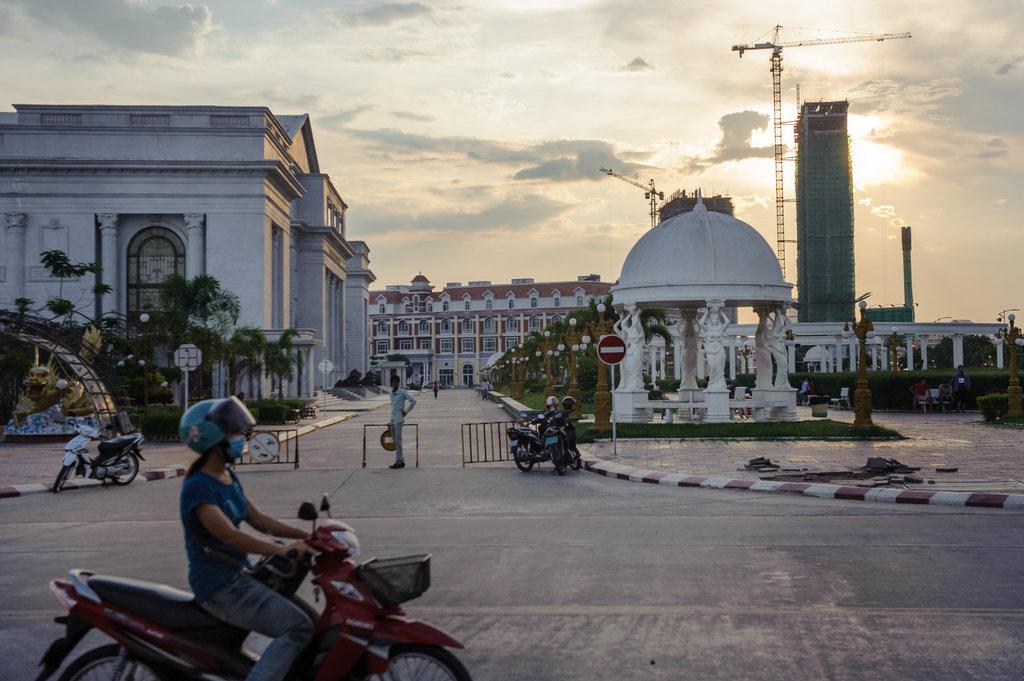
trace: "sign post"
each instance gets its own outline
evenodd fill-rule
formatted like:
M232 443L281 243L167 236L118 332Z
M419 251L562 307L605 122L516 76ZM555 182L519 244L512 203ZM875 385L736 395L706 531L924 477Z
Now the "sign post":
M189 376L191 371L201 366L202 360L202 352L196 345L189 343L184 343L175 350L173 359L176 366L183 371L184 385L184 410L187 410L189 406Z
M326 389L327 377L334 369L334 365L332 361L327 359L323 359L318 363L318 368L322 375L322 398L321 411L325 411L326 401Z
M615 366L623 360L626 350L626 345L622 338L615 334L601 336L597 345L597 354L601 362L611 367L612 427L613 456L617 456L617 424L615 402Z

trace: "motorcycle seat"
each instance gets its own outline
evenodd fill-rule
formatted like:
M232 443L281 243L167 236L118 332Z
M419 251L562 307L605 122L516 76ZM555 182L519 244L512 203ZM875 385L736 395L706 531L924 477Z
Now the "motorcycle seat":
M197 629L229 626L206 611L197 603L192 593L160 584L127 578L108 576L92 576L87 584L105 601L136 614L155 623L174 629Z
M104 454L113 454L121 452L129 446L135 443L136 439L135 436L127 435L100 442L98 446L99 453Z

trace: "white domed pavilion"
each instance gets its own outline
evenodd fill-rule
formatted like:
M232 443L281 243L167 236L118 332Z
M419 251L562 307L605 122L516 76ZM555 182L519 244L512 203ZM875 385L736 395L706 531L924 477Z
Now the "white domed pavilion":
M785 312L792 302L792 285L785 282L773 249L751 225L726 214L708 211L699 196L695 208L662 222L639 239L625 259L618 284L611 289L621 317L615 329L628 343L614 405L619 421L649 420L653 408L675 409L690 417L715 422L730 420L731 408L753 408L757 420L795 420L795 391L788 383L786 333L789 322ZM681 386L676 400L649 400L643 386L644 335L639 322L640 309L647 307L678 311L679 321L674 332L681 346ZM752 307L759 319L755 338L756 386L751 400L731 405L725 378L726 350L724 344L730 322L725 309L730 307ZM708 383L704 391L697 386L698 363L706 363Z

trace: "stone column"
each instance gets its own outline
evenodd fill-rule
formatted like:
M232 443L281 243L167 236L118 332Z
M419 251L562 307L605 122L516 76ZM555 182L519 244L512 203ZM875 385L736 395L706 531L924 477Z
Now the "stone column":
M6 213L5 218L8 248L6 278L10 283L10 296L12 304L15 299L25 297L25 248L26 214L22 213Z
M117 302L119 298L118 273L118 243L117 232L118 214L97 214L96 219L99 225L101 245L101 281L110 287L110 291L101 296L101 314L114 313L117 309Z
M682 345L679 339L675 338L673 346L674 358L674 367L673 372L675 380L681 380L682 376Z
M923 371L928 369L928 338L919 338L920 351L922 366Z
M964 361L964 336L961 334L955 334L953 337L953 364L954 368L962 365Z
M908 371L913 371L915 366L913 344L914 337L907 333L906 338L906 365Z
M1002 339L996 339L994 343L996 351L996 367L1000 369L1004 368L1004 364L1003 343Z
M849 343L850 360L849 365L851 373L859 370L859 345L855 335L853 336Z
M789 373L795 373L797 369L796 362L796 344L788 345L788 357Z
M187 233L186 256L186 278L191 279L205 273L205 227L206 215L199 213L188 213L183 215ZM276 263L271 263L271 268L276 267Z
M731 380L735 380L737 374L736 359L736 344L735 339L732 339L727 346L728 352L729 375Z

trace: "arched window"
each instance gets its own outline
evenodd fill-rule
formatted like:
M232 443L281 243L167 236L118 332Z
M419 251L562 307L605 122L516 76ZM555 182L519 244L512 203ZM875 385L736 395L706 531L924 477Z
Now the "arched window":
M426 311L429 312L433 312L433 308L434 308L432 299L431 301L429 298L426 302Z
M510 309L514 309L515 305L515 299L510 297L508 300L508 308Z
M560 307L560 298L556 296L553 300L553 306L557 308L558 307Z
M540 330L541 326L541 319L535 316L530 318L529 323L529 331L536 331Z
M485 299L485 309L489 310L493 309L493 299L489 297Z
M388 336L388 323L385 321L381 321L378 325L378 335L384 336Z
M132 318L143 310L151 309L156 305L160 285L174 274L185 275L185 249L182 240L172 231L163 227L153 226L140 231L129 243L127 287L128 298L127 305L128 317Z
M430 324L428 320L421 320L419 323L419 335L430 335Z
M462 366L462 382L463 386L469 387L473 386L474 380L474 369L472 364L467 363Z
M475 329L474 323L472 319L467 319L463 321L462 328L463 333L474 333Z
M398 333L401 335L409 335L409 327L408 322L403 320L399 324Z
M513 317L511 318L507 318L505 324L505 330L508 332L513 332L518 330L518 319Z
M468 298L464 302L464 309L468 311L469 309L470 311L471 302Z
M452 333L452 322L448 319L444 319L441 326L442 333Z
M533 308L537 308L538 306L538 300L536 296L530 298L530 307Z
M386 312L386 303L384 302L380 302L378 306L378 310L379 314L385 314Z
M584 298L581 294L576 297L576 306L579 307L583 307L584 305Z
M450 310L450 301L446 299L442 301L442 311L446 312Z
M495 333L496 329L496 323L494 318L487 318L484 322L484 333Z

